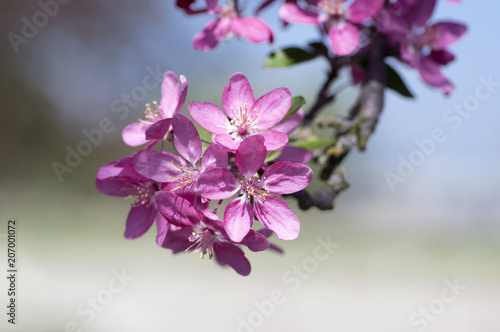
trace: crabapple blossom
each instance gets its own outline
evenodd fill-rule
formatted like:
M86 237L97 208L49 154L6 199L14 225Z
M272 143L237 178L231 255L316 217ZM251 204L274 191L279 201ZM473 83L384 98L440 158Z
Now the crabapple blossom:
M248 136L259 134L265 138L265 147L269 152L283 149L288 142L288 135L271 128L282 120L290 108L292 101L292 96L289 88L277 88L255 100L252 88L247 78L242 73L235 73L230 78L229 85L225 87L222 96L222 111L218 106L206 102L200 105L197 101L188 104L189 113L196 123L213 134L213 140L229 151L234 152L238 149L240 143Z

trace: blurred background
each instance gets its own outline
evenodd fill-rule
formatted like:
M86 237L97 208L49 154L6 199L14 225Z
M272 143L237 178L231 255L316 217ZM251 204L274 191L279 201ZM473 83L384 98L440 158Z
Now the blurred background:
M191 49L192 38L211 18L207 16L188 17L174 7L173 1L76 1L46 2L3 0L0 5L2 41L0 45L0 253L2 269L6 271L6 238L8 218L17 218L19 288L17 325L7 324L5 312L1 314L1 331L271 331L500 331L500 246L499 161L500 83L491 84L488 96L451 122L448 117L454 106L470 103L482 81L500 82L495 32L499 4L492 0L463 2L456 6L441 0L432 20L457 20L469 25L465 38L451 48L458 58L443 71L458 87L449 97L427 86L415 71L393 61L417 99L409 100L387 91L385 111L365 153L352 153L344 166L351 187L337 199L335 211L296 211L301 221L301 236L291 243L278 243L286 252L282 256L271 252L246 254L253 265L250 277L242 277L194 254L175 255L156 246L153 230L133 242L122 238L130 201L99 194L94 185L95 172L102 165L138 151L121 143L121 131L127 124L143 117L144 103L160 99L160 88L151 77L169 70L185 75L189 82L188 101L220 103L222 90L234 72L243 72L251 81L256 97L282 85L311 101L323 80L324 65L320 60L284 70L263 69L262 60L272 49L315 39L314 27L294 25L284 29L276 17L277 6L272 7L261 16L274 28L275 42L271 47L233 38L207 54ZM397 173L400 161L419 149L414 140L427 140L438 127L447 136L425 160L391 190L385 172ZM55 163L67 164L67 154L106 118L112 123L108 134L62 174L53 171ZM355 97L356 89L346 89L329 112L345 110ZM1 308L7 304L7 279L0 277ZM323 246L326 240L340 245L334 249ZM35 20L40 27L28 25ZM314 256L320 249L324 256Z

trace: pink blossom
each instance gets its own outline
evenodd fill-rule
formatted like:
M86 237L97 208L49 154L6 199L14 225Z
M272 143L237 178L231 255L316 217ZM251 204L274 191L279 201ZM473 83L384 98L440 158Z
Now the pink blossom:
M290 162L279 162L269 166L261 177L257 173L264 163L266 155L266 149L264 145L264 137L260 135L252 135L243 140L236 152L235 161L239 172L238 179L228 170L224 168L213 168L203 173L198 180L198 188L202 196L211 199L226 199L237 193L243 194L229 203L224 212L224 227L231 240L239 242L247 235L251 228L255 217L260 220L263 225L276 233L279 239L286 240L292 240L297 237L300 229L299 221L287 204L280 198L270 193L289 194L304 189L312 180L312 172L310 168L301 164L294 164Z
M158 212L156 203L154 199L154 195L160 188L160 184L149 178L140 175L133 167L133 161L137 154L105 165L99 168L95 181L97 189L106 195L130 198L136 199L131 205L131 208L126 221L125 238L130 239L134 239L143 235L151 226L156 218L158 220L164 219Z
M247 137L258 133L265 138L265 146L268 151L280 150L288 143L288 135L275 130L267 130L281 121L288 111L292 102L292 96L289 88L277 88L255 100L251 86L246 77L240 73L235 73L230 78L229 85L224 88L222 99L222 105L223 111L216 105L207 102L201 105L197 102L192 102L187 105L191 116L200 126L214 134L213 139L227 150L233 152L237 150L241 141Z
M174 135L174 144L179 156L167 151L160 152L152 150L147 150L140 153L134 160L134 166L138 173L160 183L171 183L173 186L172 190L196 190L196 183L199 176L204 171L213 167L227 167L228 163L228 157L226 152L217 144L210 145L205 151L201 159L202 147L199 135L195 127L187 117L181 113L175 113L172 119L172 123Z
M230 1L220 7L208 7L208 0L207 2L207 9L209 9L209 13L214 13L218 15L218 18L208 23L202 32L198 33L194 38L193 45L194 49L199 50L208 51L216 47L223 38L231 39L232 33L238 36L243 36L253 43L273 42L273 35L270 27L258 18L254 16L248 17L242 17L234 7L234 3Z
M372 17L382 8L384 0L355 0L345 9L344 4L345 0L307 0L313 7L301 8L296 2L292 1L287 2L281 6L279 13L281 19L288 23L296 23L320 25L324 25L329 37L332 51L336 54L341 56L353 53L358 47L360 43L360 24Z
M165 73L162 85L162 96L160 105L153 101L153 106L146 104L145 119L128 125L124 129L122 133L123 141L130 146L140 146L152 140L158 141L167 135L171 128L172 117L175 113L179 112L185 102L188 85L186 78L180 74L180 83L174 72L170 71Z
M400 53L399 59L418 70L422 78L430 85L440 89L447 94L454 90L454 85L445 77L441 73L440 67L447 64L454 59L454 55L447 50L448 46L462 38L467 29L465 25L453 22L439 22L432 24L428 23L436 4L436 0L422 0L410 3L402 1L403 6L398 14L394 13L389 13L390 17L386 24L379 27L381 31L388 35L390 41L395 45L399 45Z
M228 236L219 218L208 209L197 197L192 195L178 196L166 191L156 193L156 199L159 203L159 207L164 219L162 228L165 229L165 233L159 245L165 248L171 249L175 253L186 251L195 253L199 252L202 258L207 254L210 259L214 257L221 266L229 265L238 273L245 276L250 273L250 265L242 250L235 244L243 244L253 251L263 251L271 246L265 236L252 230L238 243L234 243Z

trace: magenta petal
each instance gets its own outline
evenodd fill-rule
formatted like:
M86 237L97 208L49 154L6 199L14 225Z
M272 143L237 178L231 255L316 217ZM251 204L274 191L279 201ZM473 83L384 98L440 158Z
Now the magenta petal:
M242 107L246 104L250 107L255 101L252 89L250 84L247 78L243 74L239 73L234 73L231 77L229 81L229 85L224 88L222 96L222 106L227 115L231 117L237 115L236 110L237 108Z
M168 232L169 227L169 223L168 222L162 215L159 211L157 211L155 219L156 219L157 233L156 240L158 245L161 246L165 241L166 236Z
M348 9L346 15L347 19L355 23L361 23L369 18L373 17L383 6L384 0L355 0Z
M167 71L164 76L161 88L162 92L162 97L160 103L161 107L160 112L163 118L171 118L175 112L178 105L180 96L179 91L179 81L175 73L171 71Z
M140 122L136 122L128 125L123 129L122 134L122 138L126 145L133 146L133 147L142 145L150 141L146 139L145 130L146 132L147 125Z
M171 126L172 120L171 118L165 118L167 119L162 119L156 122L151 125L146 129L145 134L147 140L160 139L161 139L166 135L169 130Z
M269 248L270 244L266 237L260 233L252 230L249 231L249 232L243 239L240 243L246 246L252 251L256 252L265 250Z
M287 144L288 142L288 135L277 131L271 130L267 130L269 131L263 131L258 133L258 135L262 135L265 138L264 145L267 151L275 151L283 149Z
M285 201L278 197L273 195L268 195L263 203L259 200L254 200L254 207L258 220L266 227L275 232L278 238L282 240L293 240L297 238L300 230L300 222L293 212L288 206Z
M253 223L254 218L254 214L252 206L246 199L245 194L239 198L232 200L227 206L224 213L224 227L230 239L235 242L239 242L247 235L250 230Z
M177 106L174 112L176 113L180 111L184 104L187 94L188 87L188 83L186 77L182 75L180 75L181 89Z
M188 105L188 109L191 116L195 122L203 128L213 133L218 134L225 134L229 133L231 129L231 125L225 113L217 106L213 104L206 102L201 105L197 102L190 102Z
M268 167L262 177L264 186L266 189L272 193L281 194L290 194L302 190L310 184L313 178L313 172L308 166L301 164L296 164L286 161L278 162Z
M135 158L133 162L135 170L140 174L147 178L151 179L157 182L164 183L170 182L172 177L177 176L178 169L172 162L180 166L180 162L175 155L167 151L161 152L154 150L140 152Z
M156 209L153 203L149 205L144 205L132 206L132 207L128 215L126 223L125 236L126 239L134 239L139 237L143 235L150 228L153 223L156 213Z
M209 22L205 27L203 31L195 35L193 43L193 48L197 50L209 51L211 49L215 48L220 41L229 31L231 22L230 19L218 19Z
M303 148L291 146L286 146L282 151L280 155L273 161L275 162L288 161L294 163L299 163L304 164L308 163L312 159L314 155L312 151Z
M233 20L231 27L231 30L237 35L246 37L250 41L254 43L259 43L268 41L272 42L273 36L271 29L263 22L259 18L255 17L238 17Z
M264 145L265 138L261 135L253 135L244 139L241 143L236 153L235 158L235 162L237 167L239 171L245 178L249 178L253 176L262 166L265 160L267 151Z
M322 24L319 13L299 7L297 4L293 3L287 2L280 7L279 12L279 16L284 22L291 23L314 24Z
M447 65L447 64L455 59L455 56L451 53L450 52L445 50L441 50L437 51L433 50L434 51L431 51L430 55L433 61L441 65Z
M199 175L197 182L197 187L203 197L210 199L225 199L230 197L234 195L240 189L239 183L235 176L228 170L224 168L212 168Z
M180 113L176 113L172 119L172 124L174 131L174 144L177 151L183 158L189 162L195 167L197 163L201 156L202 151L202 147L201 140L197 131L195 127L192 123L184 114Z
M411 9L409 16L409 20L411 24L417 27L421 27L425 25L432 15L436 4L436 0L418 0L415 4Z
M357 28L353 25L347 22L342 22L331 26L328 32L328 35L331 43L331 47L333 51L336 55L342 56L350 54L356 50L359 45L360 39L359 32Z
M159 191L155 193L155 199L158 209L162 215L168 222L178 226L192 226L198 223L200 219L198 212L188 200L168 191Z
M237 273L243 276L249 275L251 271L251 267L249 261L245 256L243 251L235 245L228 243L216 242L213 246L214 254L216 259L219 264L223 266L228 265L232 267Z
M300 124L302 121L304 117L304 113L302 109L299 109L299 110L277 124L273 127L272 126L272 130L280 132L287 134L289 134L295 130Z
M225 134L223 135L217 135L213 136L213 140L217 143L221 145L225 150L232 152L236 152L242 140L241 137L235 137L231 135Z
M439 22L432 25L428 28L424 34L428 39L428 44L432 49L439 50L443 50L449 45L459 40L467 30L466 26L462 24L450 22Z
M218 0L205 0L207 8L207 12L210 14L215 14L217 8L218 2Z
M289 110L292 103L292 96L291 91L287 88L277 88L267 93L256 100L252 107L258 115L256 118L257 121L256 128L261 129L266 129L270 128L282 120Z
M202 172L211 168L218 167L223 168L227 168L228 164L228 154L220 145L216 144L211 144L213 145L208 146L203 155L202 160Z
M167 249L171 249L174 254L183 252L193 244L188 239L192 235L193 229L189 227L179 227L170 225L169 229L161 246Z
M432 86L440 89L447 94L454 90L454 86L447 78L443 76L440 70L440 65L432 60L432 57L428 56L423 56L418 58L417 67L418 70L424 80L425 81Z

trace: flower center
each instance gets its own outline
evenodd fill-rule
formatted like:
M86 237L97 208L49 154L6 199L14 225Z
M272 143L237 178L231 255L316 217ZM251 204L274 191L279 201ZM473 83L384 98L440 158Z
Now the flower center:
M204 258L204 256L208 253L210 260L214 256L213 245L216 241L213 235L211 230L207 229L199 233L193 231L191 236L187 239L194 244L192 244L184 251L188 251L194 253L201 252L200 258Z
M146 104L145 116L145 120L139 119L139 122L143 123L143 126L148 126L154 123L162 118L160 111L161 111L161 106L155 101L153 101L153 106L149 103Z
M247 195L252 197L255 199L262 199L264 202L266 198L269 193L269 191L265 189L265 187L261 185L260 184L260 180L257 174L256 174L250 178L245 178L241 177L240 181L240 187Z
M141 205L146 205L147 208L153 201L155 193L158 189L157 185L153 182L143 182L145 183L133 184L131 188L127 188L131 193L126 198L135 198L135 200L132 204L133 207L137 207Z
M171 161L173 165L177 168L177 173L179 173L179 175L170 178L171 183L172 182L177 182L177 183L174 188L175 189L170 190L171 192L180 189L185 188L189 189L192 185L196 178L198 174L198 172L194 172L186 166L178 165L173 162L175 161Z
M318 4L318 8L319 8L326 11L327 12L332 16L343 16L345 12L344 8L343 7L343 2L338 0L321 0Z
M243 135L258 123L257 117L259 116L256 108L249 111L247 103L245 103L243 107L237 107L236 112L231 115L230 123L236 127L239 135ZM233 107L229 108L234 111Z

